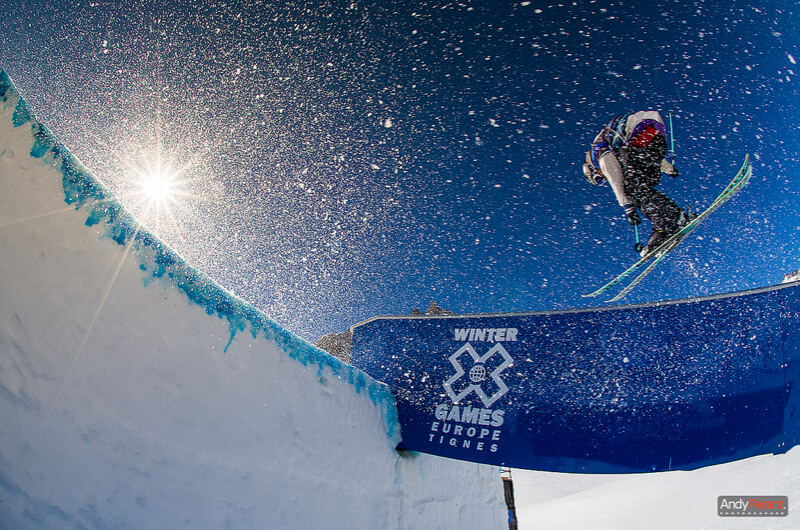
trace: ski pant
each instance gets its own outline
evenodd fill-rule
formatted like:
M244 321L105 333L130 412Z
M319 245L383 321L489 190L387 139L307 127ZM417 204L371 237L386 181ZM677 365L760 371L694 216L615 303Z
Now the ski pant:
M661 191L655 189L661 178L661 162L665 157L667 150L666 138L660 134L655 136L647 146L641 147L629 145L627 149L627 162L624 185L626 194L636 207L651 221L654 231L670 233L676 231L681 213L680 207Z

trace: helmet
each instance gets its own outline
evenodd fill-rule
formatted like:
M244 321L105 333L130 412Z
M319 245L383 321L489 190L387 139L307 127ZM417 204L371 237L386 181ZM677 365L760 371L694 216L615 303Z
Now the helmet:
M605 182L605 178L602 173L594 164L592 157L592 152L588 151L584 162L582 168L584 176L588 182L594 185L601 185Z

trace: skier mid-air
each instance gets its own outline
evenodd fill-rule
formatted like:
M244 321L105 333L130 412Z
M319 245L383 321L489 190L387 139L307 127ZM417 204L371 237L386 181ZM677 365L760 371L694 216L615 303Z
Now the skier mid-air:
M597 185L609 182L630 223L637 227L641 222L640 211L652 221L652 233L646 246L642 246L637 233L636 249L642 257L620 274L596 290L582 296L595 297L608 291L633 274L639 274L609 302L621 299L646 277L687 237L707 218L746 186L752 174L749 155L745 156L744 162L735 176L712 202L701 212L682 211L676 203L655 187L659 184L662 172L677 177L677 170L665 157L667 153L666 128L660 114L655 111L640 111L615 117L596 137L582 167L584 176L591 183Z
M646 246L641 249L640 254L645 256L657 248L692 219L676 203L655 187L659 184L662 172L675 177L678 170L665 158L667 151L666 128L660 114L655 111L640 111L616 116L595 138L583 164L583 174L590 183L598 185L608 181L616 196L619 205L623 207L630 223L635 226L641 224L640 211L652 222L652 233Z

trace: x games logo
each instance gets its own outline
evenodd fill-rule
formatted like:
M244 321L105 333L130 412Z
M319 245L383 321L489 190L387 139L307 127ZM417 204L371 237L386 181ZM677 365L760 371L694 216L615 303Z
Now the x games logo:
M487 409L508 391L508 387L500 376L502 372L513 364L513 360L505 348L499 343L495 344L488 352L481 356L476 351L468 342L448 358L456 372L443 385L448 395L454 403L458 403L473 391L480 398Z

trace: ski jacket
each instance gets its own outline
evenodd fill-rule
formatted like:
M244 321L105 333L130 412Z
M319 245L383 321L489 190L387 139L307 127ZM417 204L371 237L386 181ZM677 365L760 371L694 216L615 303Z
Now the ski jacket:
M608 181L620 206L626 207L630 202L624 190L625 170L627 159L627 146L645 147L659 134L666 136L666 130L663 119L657 111L640 111L635 113L630 113L616 116L596 137L592 143L591 158L593 163ZM668 161L662 159L662 172L673 173L674 169Z

